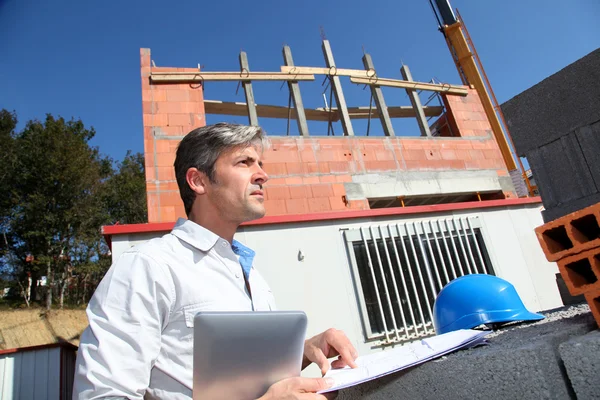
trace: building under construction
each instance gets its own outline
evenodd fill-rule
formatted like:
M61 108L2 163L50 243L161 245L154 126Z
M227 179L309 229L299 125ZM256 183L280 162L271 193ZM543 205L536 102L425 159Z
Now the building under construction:
M235 238L257 251L256 264L271 286L280 309L302 309L308 314L310 335L332 326L345 330L361 354L433 334L432 306L437 294L450 280L472 273L493 274L512 282L530 310L547 310L563 305L556 282L557 267L545 259L533 230L542 223L540 197L528 197L528 188L502 127L497 105L482 75L462 22L456 19L452 25L444 24L444 34L463 81L457 84L413 81L409 68L403 65L400 78L379 76L368 53L362 56L364 70L348 69L336 64L330 42L322 40L324 63L320 66L302 66L301 60L293 60L290 47L283 46L281 64L266 72L250 71L246 53L239 54L239 65L226 72L156 66L149 49L140 49L148 214L148 224L103 227L115 258L132 245L168 232L178 217L185 217L172 165L178 143L192 129L206 125L206 115L247 116L250 125L259 125L263 118L283 118L297 125L298 134L270 132L272 146L264 154L264 167L270 178L265 187L266 217L243 225ZM287 82L290 100L289 107L255 104L253 89L263 81ZM206 82L234 81L243 86L246 102L232 103L203 97ZM316 79L327 79L331 95L327 107L311 109L304 108L301 87ZM370 106L347 105L342 85L367 85L373 101ZM403 136L394 130L391 120L395 118L415 118L420 136ZM382 124L383 137L360 135L353 129L353 121L360 119ZM382 87L405 91L411 104L388 105L383 95ZM309 121L328 121L328 131L309 132ZM339 122L344 132L331 133L330 123ZM422 97L439 99L433 102L422 101Z

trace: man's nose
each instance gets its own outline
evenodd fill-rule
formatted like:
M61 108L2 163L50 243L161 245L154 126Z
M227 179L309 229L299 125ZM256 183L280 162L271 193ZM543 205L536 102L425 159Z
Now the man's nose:
M261 184L261 185L267 182L269 178L267 173L266 173L262 167L257 165L257 170L255 174L253 175L252 179L252 183Z

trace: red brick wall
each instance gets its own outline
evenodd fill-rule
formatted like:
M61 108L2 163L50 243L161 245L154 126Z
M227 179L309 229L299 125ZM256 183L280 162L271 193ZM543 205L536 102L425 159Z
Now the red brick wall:
M369 208L367 200L345 202L344 182L351 182L354 175L378 172L416 171L470 170L489 169L496 170L499 176L509 176L476 91L470 89L468 97L444 96L449 124L454 135L461 136L452 138L394 137L367 138L363 137L283 137L271 136L272 146L264 155L265 168L270 178L265 190L267 215L296 214ZM198 71L194 69L170 68L151 68L150 49L141 49L142 80L142 97L144 113L144 146L146 157L146 170L149 222L170 222L181 216L185 216L174 176L173 165L175 149L181 137L191 130L206 124L201 88L186 84L151 85L148 78L150 71ZM507 197L515 197L514 193L506 193Z
M140 49L141 65L144 142L148 212L148 222L161 222L174 221L179 216L185 216L174 173L173 164L177 146L182 137L193 129L206 125L202 88L183 84L166 84L156 85L150 84L149 76L151 71L197 71L197 69L171 68L152 68L151 63L150 49Z

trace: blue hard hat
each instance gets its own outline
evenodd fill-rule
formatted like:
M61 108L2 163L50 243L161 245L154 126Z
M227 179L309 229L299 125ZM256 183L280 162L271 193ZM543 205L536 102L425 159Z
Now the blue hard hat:
M433 321L437 335L461 329L470 329L483 324L503 323L516 321L537 320L545 318L542 314L528 312L512 284L505 280L492 275L478 274L470 274L451 281L439 293L433 306Z

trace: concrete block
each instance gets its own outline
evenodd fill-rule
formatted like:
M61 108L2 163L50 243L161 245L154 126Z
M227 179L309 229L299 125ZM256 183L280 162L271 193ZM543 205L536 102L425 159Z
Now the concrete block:
M600 121L595 123L581 128L574 132L579 143L593 179L597 188L600 188Z
M595 193L595 194L570 202L566 204L559 205L548 208L542 211L542 217L545 222L550 222L557 219L562 217L571 213L600 202L600 193Z
M571 339L559 346L559 352L562 359L570 381L578 400L597 399L600 397L600 380L597 373L600 369L600 331L594 331L582 336Z
M593 317L587 313L566 320L562 320L511 330L489 340L491 345L457 352L438 360L346 389L339 391L338 400L363 399L482 399L564 399L575 398L567 376L558 355L558 346L573 337L585 334L592 329Z
M594 317L597 325L600 329L600 289L591 291L585 293L585 297L587 302Z
M572 295L580 295L586 292L592 291L600 289L600 247L559 260L558 263L559 270L569 290Z
M536 235L544 253L549 261L556 261L582 252L600 246L600 202L593 205L577 211L547 223L535 229Z
M573 132L553 142L530 151L527 156L545 207L549 208L562 205L599 192L593 179L576 136Z
M600 120L600 48L583 57L503 104L502 108L517 151L520 156L524 156L533 149L556 140L575 129L595 122Z

